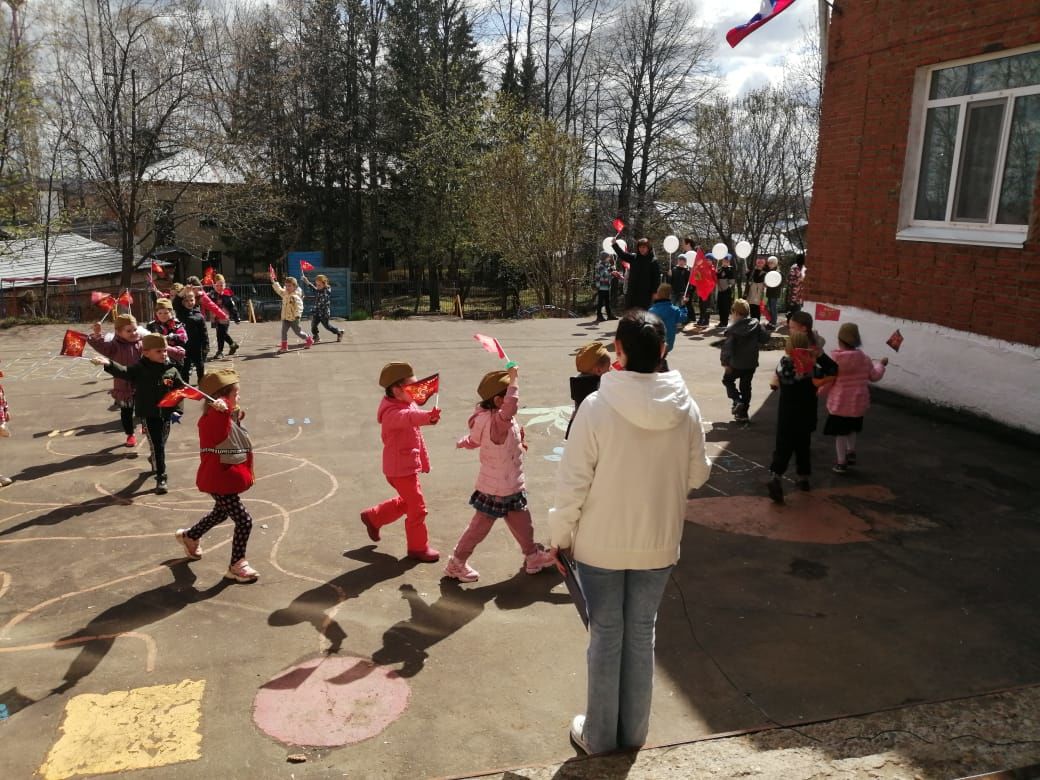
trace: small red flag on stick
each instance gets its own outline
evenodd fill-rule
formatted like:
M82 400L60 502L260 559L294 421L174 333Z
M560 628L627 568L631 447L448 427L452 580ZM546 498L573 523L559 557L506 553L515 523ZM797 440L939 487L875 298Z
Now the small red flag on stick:
M214 275L215 273L213 267L207 267L205 270L203 279L202 281L203 285L210 286L214 285Z
M75 357L82 357L88 338L86 334L81 333L71 330L67 330L63 339L60 355Z
M178 405L182 399L196 400L211 399L206 394L194 387L186 385L175 389L169 392L158 402L158 406L165 408L170 408Z
M300 269L305 272L314 270L314 266L309 262L305 260L300 260Z
M126 290L119 296L118 301L119 305L128 308L133 304L133 299L132 295L129 290Z
M435 374L419 380L414 383L404 385L402 389L420 406L425 405L429 398L439 391L439 372Z
M826 305L827 304L817 303L815 311L815 319L819 321L839 321L840 317L840 309Z
M153 260L151 263L151 271L156 274L163 276L164 272L162 266L158 262Z
M616 233L620 234L625 228L625 224L621 218L615 218L612 223L613 228L615 229Z
M815 363L815 356L812 350L804 348L797 348L792 351L791 357L794 364L796 373L804 375L812 373Z
M485 350L495 355L501 359L508 359L505 353L497 339L481 334L474 334L474 338L478 341Z
M897 329L889 338L885 343L894 350L898 352L905 338L901 334L900 330Z

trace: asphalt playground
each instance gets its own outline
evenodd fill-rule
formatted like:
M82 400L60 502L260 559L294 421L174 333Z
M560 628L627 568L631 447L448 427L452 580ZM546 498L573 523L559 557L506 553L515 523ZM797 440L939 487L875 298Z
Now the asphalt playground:
M1036 564L1040 540L1040 459L1035 443L882 403L869 412L855 471L834 475L831 440L815 437L813 491L801 494L790 481L785 506L772 505L763 489L776 417L766 378L780 352L764 353L748 426L730 421L713 332L682 334L668 362L683 373L702 410L714 469L708 485L690 496L682 556L660 611L651 746L711 745L709 771L674 747L606 764L579 760L566 735L570 717L584 709L586 634L557 573L523 574L519 549L505 529L495 529L470 560L482 577L467 586L441 578L443 567L406 560L403 527L389 525L373 546L358 519L359 510L391 494L380 470L377 375L384 362L407 359L420 377L440 371L442 421L426 432L433 472L423 478L431 540L445 559L468 522L477 455L453 445L464 434L480 377L500 364L472 339L477 330L497 337L520 368L521 420L526 429L528 491L539 539L547 536L545 524L571 406L567 381L577 347L596 338L612 344L612 324L567 319L479 322L428 318L344 323L346 337L277 355L278 323L234 325L242 351L219 364L237 368L256 454L257 485L243 497L255 523L247 557L262 577L251 586L227 582L230 524L205 536L203 560L187 562L172 534L207 512L213 502L195 489L197 409L191 407L169 439L170 494L156 496L147 469L147 444L128 451L108 398L109 378L87 362L58 356L63 327L23 327L0 332L0 367L12 417L12 438L0 440L0 472L16 480L0 496L0 777L270 778L886 776L955 777L1040 761L1040 605ZM849 760L849 726L871 718L873 733L927 732L943 749L913 770L820 771ZM860 740L853 751L858 761L899 746ZM808 773L788 772L800 754ZM1010 737L992 723L1025 730Z

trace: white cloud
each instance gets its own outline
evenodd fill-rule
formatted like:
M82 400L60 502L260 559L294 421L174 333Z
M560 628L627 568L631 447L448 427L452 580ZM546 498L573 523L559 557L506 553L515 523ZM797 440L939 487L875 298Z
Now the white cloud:
M799 0L780 15L746 38L733 49L726 41L725 34L730 29L749 20L760 9L760 0L695 0L701 24L709 29L718 43L714 56L730 95L736 96L769 82L777 83L783 79L786 63L789 57L797 57L803 45L807 30L813 29L818 11L817 0Z

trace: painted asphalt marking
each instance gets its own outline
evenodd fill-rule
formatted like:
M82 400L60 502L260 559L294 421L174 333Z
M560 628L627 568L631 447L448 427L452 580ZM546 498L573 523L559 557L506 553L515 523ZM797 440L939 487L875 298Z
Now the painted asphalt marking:
M38 772L47 780L63 780L77 776L110 773L163 766L201 758L201 735L199 728L205 681L185 680L179 683L146 687L103 694L84 694L73 697L66 706L62 734Z
M820 489L807 492L793 490L786 493L784 505L777 505L766 496L735 496L698 498L688 501L687 521L723 532L766 538L778 541L803 542L832 545L875 542L886 533L924 531L935 527L935 523L924 517L901 513L894 508L884 508L884 504L892 502L896 496L887 488L876 484Z
M371 660L346 656L323 656L289 667L261 687L254 700L254 719L260 729L278 741L288 745L323 747L336 747L359 742L379 734L400 717L407 706L410 690L409 683L394 670L374 664Z

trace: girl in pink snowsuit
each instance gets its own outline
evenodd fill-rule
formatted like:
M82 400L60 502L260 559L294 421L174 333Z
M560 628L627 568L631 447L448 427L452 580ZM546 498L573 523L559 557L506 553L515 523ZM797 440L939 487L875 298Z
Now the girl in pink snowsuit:
M421 425L434 425L440 420L440 408L425 411L414 402L403 387L417 381L409 363L391 362L382 369L379 381L385 392L377 412L377 420L381 423L383 448L382 464L384 476L399 495L361 511L360 516L371 540L376 542L380 541L380 528L395 521L404 515L408 557L422 562L431 563L439 560L439 552L429 546L426 523L427 509L419 481L419 472L428 473L430 469L428 452L420 430Z

